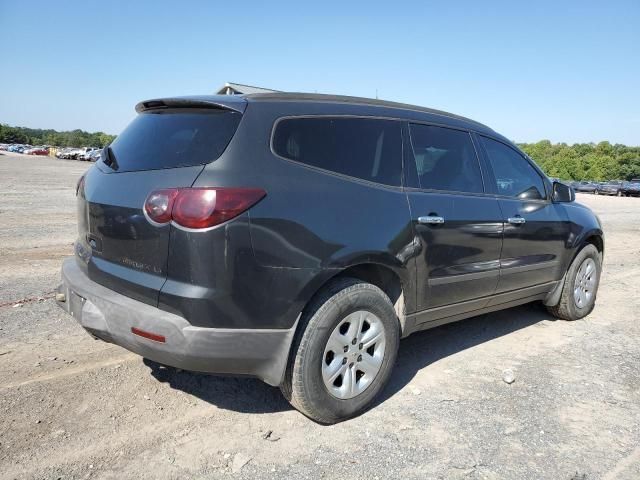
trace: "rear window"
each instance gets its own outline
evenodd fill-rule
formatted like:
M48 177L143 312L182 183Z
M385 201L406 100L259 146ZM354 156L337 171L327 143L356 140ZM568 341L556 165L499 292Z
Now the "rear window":
M111 151L116 160L119 172L171 168L207 164L218 158L226 148L236 130L241 118L240 113L225 110L201 109L178 110L174 109L144 112L138 115L114 141L111 145Z
M402 156L401 125L399 121L364 118L315 117L284 119L278 122L273 138L273 148L275 153L285 158L330 171L386 185L399 186L401 182Z

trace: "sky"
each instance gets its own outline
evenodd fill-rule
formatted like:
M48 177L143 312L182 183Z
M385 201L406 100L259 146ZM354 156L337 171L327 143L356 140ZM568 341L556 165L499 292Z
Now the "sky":
M76 129L118 134L135 115L136 102L155 97L213 93L228 81L282 90L353 95L398 101L445 110L483 122L516 142L534 142L543 139L565 143L606 141L640 146L640 0L451 1L263 1L73 1L0 0L0 123L38 128Z

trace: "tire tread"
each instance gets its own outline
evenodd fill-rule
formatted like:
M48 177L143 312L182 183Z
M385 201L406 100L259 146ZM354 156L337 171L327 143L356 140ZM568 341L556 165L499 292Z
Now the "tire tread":
M341 277L332 281L316 295L314 299L305 307L292 345L283 383L280 388L285 398L298 410L308 417L322 424L331 424L343 419L319 411L311 405L304 394L304 379L302 368L299 368L312 338L312 333L322 319L325 312L334 303L356 291L364 289L369 289L374 291L388 302L392 310L393 306L387 295L380 289L374 285L352 277Z
M598 271L598 280L596 290L599 283L599 277L601 270L600 254L594 245L588 243L580 250L572 262L567 272L559 302L555 305L545 307L554 317L568 321L572 321L577 320L591 313L595 305L595 294L591 303L586 313L582 311L580 316L577 316L573 307L573 284L576 272L580 264L589 256L595 258Z

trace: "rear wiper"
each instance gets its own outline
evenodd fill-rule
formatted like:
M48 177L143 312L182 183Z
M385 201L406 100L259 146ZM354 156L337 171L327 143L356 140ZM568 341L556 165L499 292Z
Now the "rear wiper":
M106 156L106 160L105 158L104 162L106 165L114 170L118 170L119 166L117 162L116 158L110 146L106 146L105 148Z

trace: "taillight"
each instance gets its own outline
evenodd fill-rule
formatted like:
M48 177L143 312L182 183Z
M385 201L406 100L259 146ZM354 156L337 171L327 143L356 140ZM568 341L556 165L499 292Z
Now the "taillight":
M200 229L212 227L227 221L241 214L262 199L266 194L265 190L253 188L182 188L178 189L165 189L154 191L147 197L144 206L145 215L153 222L159 224L165 224L171 221L180 226L192 229Z
M154 222L162 224L169 222L172 218L171 215L174 201L178 193L178 189L165 189L152 192L147 198L145 202L144 208L147 215Z

